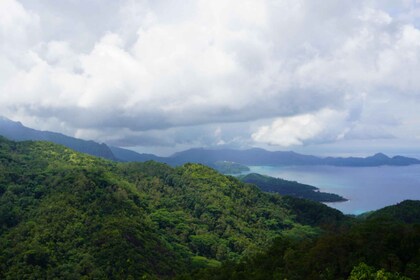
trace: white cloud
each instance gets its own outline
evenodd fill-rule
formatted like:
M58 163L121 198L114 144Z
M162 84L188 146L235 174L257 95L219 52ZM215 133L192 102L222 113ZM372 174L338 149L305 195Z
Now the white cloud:
M386 93L395 102L402 105L409 97L418 102L420 95L420 81L417 77L420 67L420 31L417 26L416 5L412 0L398 4L392 1L361 1L341 2L329 0L318 3L308 0L288 1L276 0L254 1L187 1L183 2L151 1L108 1L83 5L83 0L67 3L66 9L59 9L55 0L38 3L27 1L5 0L0 2L0 37L2 44L0 58L0 110L9 117L28 120L33 119L32 124L47 123L52 131L56 129L87 137L116 140L113 135L120 133L119 141L134 143L137 134L139 143L146 142L157 135L155 131L166 129L184 134L186 125L197 132L212 124L249 123L248 128L227 139L216 137L218 142L227 144L232 138L286 146L326 141L337 141L347 135L361 135L371 125L365 115L379 115L372 105ZM408 127L395 130L386 124L384 135L403 133ZM390 106L381 108L388 114L400 114ZM401 118L419 117L416 112L409 114L401 114ZM357 123L359 133L347 133ZM189 142L199 141L199 133L189 132L196 137ZM249 130L257 123L260 128L254 129L251 138ZM263 123L267 119L277 119L271 123ZM403 126L406 122L402 121L394 126ZM363 96L363 102L354 102Z
M0 39L2 51L11 51L15 48L24 47L31 44L35 38L38 32L39 19L37 15L34 13L25 9L18 1L12 0L2 0L0 3Z
M310 142L318 141L323 142L328 141L332 142L344 138L350 129L350 126L348 122L349 116L346 112L341 112L328 109L322 109L322 110L313 114L306 114L289 117L279 118L275 120L269 125L260 127L256 132L252 134L252 138L257 142L286 147L300 145Z

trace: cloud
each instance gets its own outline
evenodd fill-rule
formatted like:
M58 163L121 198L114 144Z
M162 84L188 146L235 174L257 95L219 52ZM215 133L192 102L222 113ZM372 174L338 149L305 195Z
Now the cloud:
M373 106L385 94L398 104L419 100L420 84L417 74L420 67L420 32L413 2L366 1L339 2L331 0L315 3L309 0L287 1L186 1L178 5L165 1L115 1L95 2L73 1L60 10L55 0L42 2L6 0L0 3L0 37L4 43L0 46L0 109L8 117L27 120L27 124L81 136L128 145L176 145L180 143L250 143L288 146L327 141L338 141L344 137L359 137L372 125L366 115L378 115ZM385 125L383 135L406 134ZM225 125L237 133L224 139ZM388 105L383 114L400 114ZM158 141L163 135L172 137L172 141ZM402 114L401 118L419 117L414 111L411 115ZM199 135L215 135L208 142ZM401 121L394 126L403 126L405 122ZM220 133L214 133L216 127L220 127ZM365 137L375 137L367 132Z
M24 47L31 44L38 32L39 22L39 17L34 13L25 9L20 3L14 0L2 0L0 3L0 36L2 48L3 51L11 51L11 45L15 48L20 47Z
M344 138L351 129L348 122L349 116L347 112L336 111L329 109L323 109L313 114L304 114L291 117L277 118L270 125L260 127L256 132L252 134L252 138L257 142L266 143L270 145L274 145L286 147L300 145L318 141L322 143L330 141L332 142Z

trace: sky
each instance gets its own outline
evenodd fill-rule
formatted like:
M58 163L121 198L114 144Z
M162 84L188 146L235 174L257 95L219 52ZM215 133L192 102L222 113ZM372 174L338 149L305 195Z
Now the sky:
M380 151L392 154L420 154L420 0L414 0L319 0L254 0L171 0L61 0L0 0L0 114L35 129L55 131L80 138L162 155L193 147L224 147L235 148L260 147L272 150L293 150L305 153L339 155L362 155Z

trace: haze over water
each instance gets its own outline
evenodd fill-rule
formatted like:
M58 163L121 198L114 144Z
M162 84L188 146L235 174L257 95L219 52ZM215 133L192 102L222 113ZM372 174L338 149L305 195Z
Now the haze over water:
M420 200L420 165L407 166L352 167L316 166L295 166L291 167L279 166L250 166L251 172L263 174L312 185L318 187L321 191L335 193L350 200L346 202L332 203L326 204L341 211L346 214L359 214L367 211L376 210L383 207L395 204L403 200L409 199Z

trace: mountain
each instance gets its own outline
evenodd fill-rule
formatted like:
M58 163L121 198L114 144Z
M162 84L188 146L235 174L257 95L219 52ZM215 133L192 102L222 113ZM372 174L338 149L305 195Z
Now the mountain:
M420 160L413 158L399 156L395 156L391 158L381 153L376 154L372 156L363 158L361 157L350 157L346 158L340 157L329 157L323 158L310 155L304 155L289 151L268 151L256 148L245 150L222 149L218 150L206 149L201 148L197 149L192 149L176 153L169 158L169 163L180 164L187 162L196 162L206 164L210 164L219 161L230 161L246 165L326 165L339 166L362 167L388 165L402 166L416 164L420 164Z
M264 193L252 185L243 183L233 177L225 176L208 167L198 164L188 164L174 168L158 162L136 163L121 163L90 156L50 142L38 142L30 141L16 142L0 137L0 279L159 279L205 267L217 267L223 262L236 262L246 256L250 256L269 246L276 236L310 236L319 234L319 228L298 222L292 206L280 196ZM332 219L336 219L337 212L331 208Z
M268 151L259 148L255 148L246 150L224 149L217 150L200 148L192 149L176 153L169 158L174 164L181 164L187 162L198 162L204 164L208 164L220 161L229 161L247 165L298 165L307 164L311 165L320 164L320 157L302 155L294 152L285 152L281 151L273 152Z
M80 152L112 160L116 160L116 158L113 154L109 147L105 144L100 144L93 141L88 141L75 138L71 137L58 133L46 131L41 131L30 128L24 126L19 122L15 122L3 117L0 117L0 135L12 140L19 141L31 140L36 141L47 141L63 145L70 148Z
M269 165L276 166L283 165L287 166L294 165L324 165L337 166L360 167L380 166L384 165L399 166L403 166L415 164L420 164L420 160L413 158L401 156L395 156L391 158L382 153L378 153L372 156L366 157L320 157L309 155L305 155L290 151L269 151L258 148L254 148L245 150L225 149L213 149L195 148L184 151L178 152L169 157L159 157L147 154L139 154L133 151L121 153L115 156L122 161L134 161L155 160L169 164L174 166L183 164L189 162L201 163L209 166L216 167L216 162L230 162L238 164L251 166L254 165Z
M359 157L328 157L324 158L310 155L305 155L289 151L269 151L258 148L254 148L245 150L225 149L212 149L196 148L176 153L169 157L161 157L151 154L138 153L130 150L118 147L109 147L105 144L100 144L93 141L87 141L68 136L58 133L46 131L41 131L26 127L19 122L15 122L0 116L0 134L12 140L20 141L27 140L35 140L48 141L65 146L80 152L108 159L126 162L143 162L152 160L176 166L191 162L204 164L220 170L232 170L224 168L227 166L220 166L220 162L230 162L239 167L241 165L271 165L275 166L282 165L322 165L343 166L362 167L388 165L401 166L416 164L420 164L420 160L413 158L399 156L395 156L391 158L381 153L365 158Z
M287 195L299 198L307 199L319 202L336 202L347 201L346 199L336 194L320 192L318 188L310 185L298 183L298 182L281 179L255 173L249 173L251 174L242 175L238 177L242 182L254 184L259 187L262 191L269 192L278 193L282 195Z

